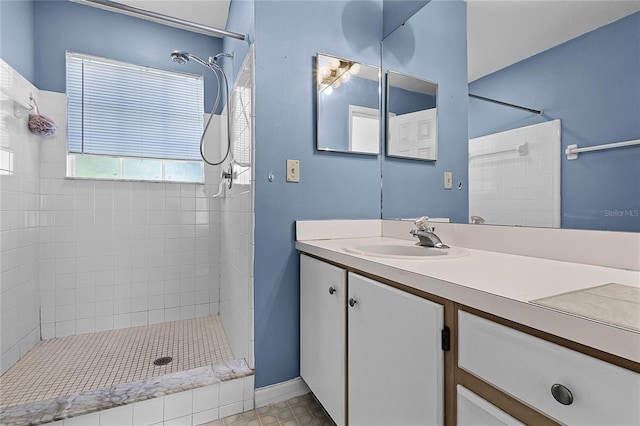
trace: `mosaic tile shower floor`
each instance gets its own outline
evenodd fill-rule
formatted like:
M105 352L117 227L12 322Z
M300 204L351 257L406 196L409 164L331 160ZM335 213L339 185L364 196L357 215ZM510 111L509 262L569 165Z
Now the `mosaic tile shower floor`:
M47 399L136 381L200 367L220 364L234 360L219 316L207 317L87 334L45 340L40 342L0 378L0 408L9 407ZM173 356L173 362L163 366L155 366L152 361L163 356Z
M311 393L246 412L228 417L208 423L203 426L265 426L269 425L294 426L304 426L308 425L317 426L336 426L312 395Z

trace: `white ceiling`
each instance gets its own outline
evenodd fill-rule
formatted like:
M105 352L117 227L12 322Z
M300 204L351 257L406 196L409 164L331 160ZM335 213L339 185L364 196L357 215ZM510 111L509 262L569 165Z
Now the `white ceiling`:
M574 38L640 10L640 0L467 0L468 81L472 81Z

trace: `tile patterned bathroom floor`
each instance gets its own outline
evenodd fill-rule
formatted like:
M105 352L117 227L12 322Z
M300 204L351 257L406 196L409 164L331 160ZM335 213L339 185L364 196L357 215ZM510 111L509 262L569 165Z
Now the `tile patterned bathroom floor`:
M336 426L313 396L311 393L308 394L239 414L228 417L208 423L203 426L265 426L269 425L296 426L304 426L308 425L319 426Z
M207 317L58 338L42 340L0 378L0 408L8 407L141 380L210 365L218 365L234 359L219 316ZM155 366L152 361L163 356L173 356L173 362L163 366Z

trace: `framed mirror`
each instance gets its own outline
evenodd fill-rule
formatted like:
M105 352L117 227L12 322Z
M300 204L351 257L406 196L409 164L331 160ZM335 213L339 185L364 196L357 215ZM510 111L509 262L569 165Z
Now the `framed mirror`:
M317 53L315 70L317 118L317 149L323 151L331 151L361 154L378 155L380 151L380 69L374 66L362 64L348 59Z
M412 76L389 70L386 79L386 121L387 125L386 152L387 156L433 161L437 160L437 98L438 84Z

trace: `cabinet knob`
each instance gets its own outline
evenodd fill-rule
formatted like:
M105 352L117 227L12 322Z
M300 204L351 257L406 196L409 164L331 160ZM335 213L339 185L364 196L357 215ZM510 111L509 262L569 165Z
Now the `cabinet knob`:
M353 306L358 302L352 298L350 298L348 302L351 307L355 307Z
M571 405L573 402L573 396L570 390L565 386L561 384L554 384L551 388L551 392L555 400L560 403L564 405Z
M333 295L337 290L332 286L330 287L329 288L329 294Z

